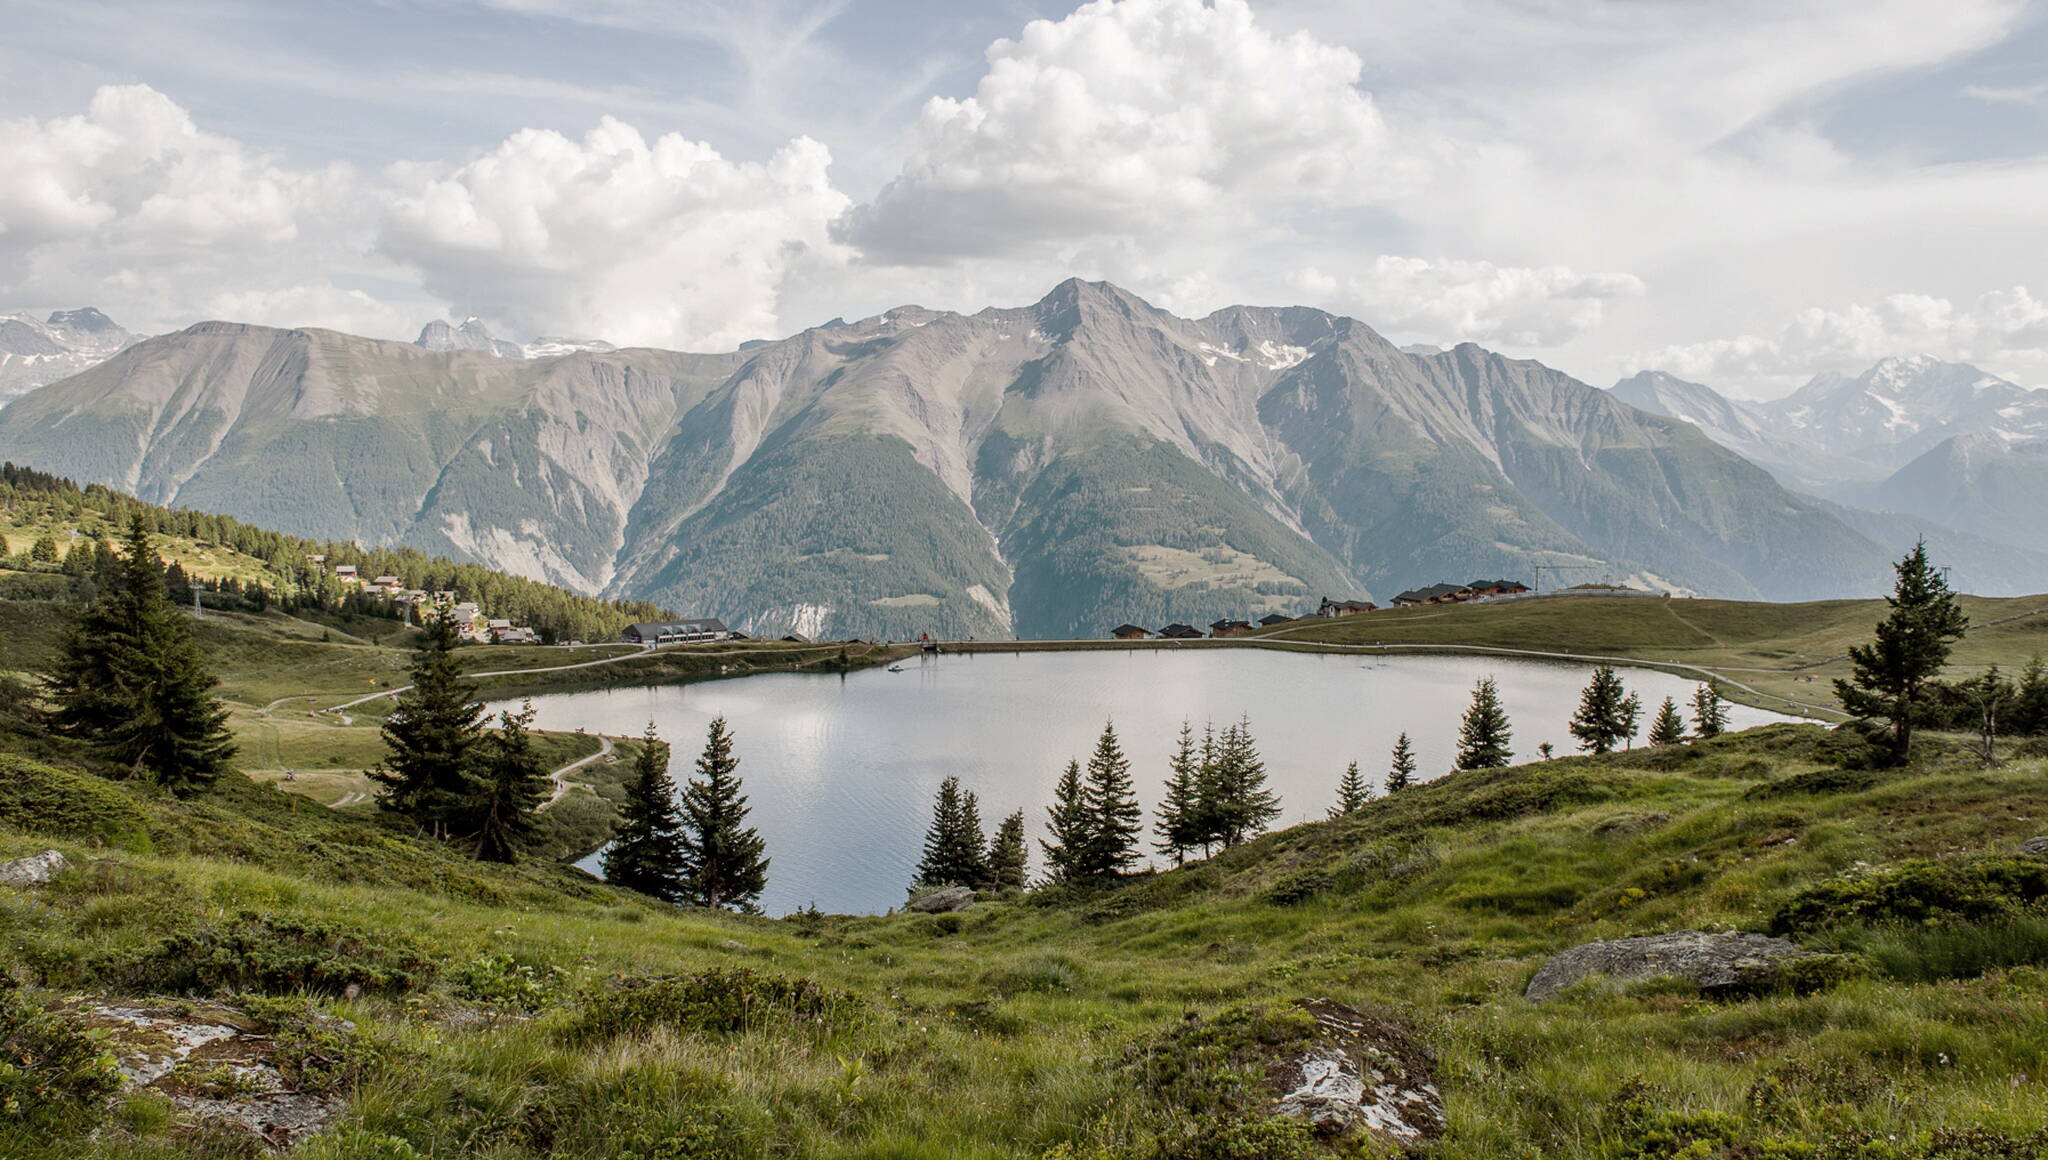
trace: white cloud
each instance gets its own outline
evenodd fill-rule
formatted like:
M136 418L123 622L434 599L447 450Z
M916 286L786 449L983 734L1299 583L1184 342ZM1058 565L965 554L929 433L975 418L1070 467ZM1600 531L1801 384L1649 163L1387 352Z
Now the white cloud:
M1986 102L2028 105L2038 105L2048 99L2048 81L2029 85L2015 86L1996 86L1970 85L1963 88L1963 94L1972 99Z
M1360 274L1328 275L1311 266L1295 277L1297 288L1315 299L1358 315L1377 329L1438 343L1468 341L1523 347L1550 347L1570 340L1601 323L1606 302L1643 295L1643 281L1626 273L1581 274L1562 266L1535 268L1502 266L1482 261L1438 260L1382 255Z
M1658 369L1748 394L1775 395L1820 371L1860 371L1881 357L1928 354L1949 361L1967 362L2032 386L2048 375L2048 302L2034 297L2024 285L1982 294L1975 302L1959 306L1945 297L1900 293L1838 309L1810 308L1800 311L1773 336L1749 334L1660 349L1634 356L1630 369Z
M483 316L516 337L571 331L623 342L718 348L778 332L781 283L807 263L843 263L826 230L848 201L830 185L825 147L807 139L791 141L764 163L729 162L708 145L671 134L650 142L631 126L606 117L579 142L549 131L523 130L469 162L401 165L371 175L342 166L294 169L199 128L183 107L146 85L100 88L83 115L0 124L0 304L44 307L96 304L130 327L165 330L211 316L278 325L318 325L387 337L410 337L424 318L451 312Z
M552 131L522 130L483 156L443 174L401 171L392 177L403 188L388 214L377 248L390 259L416 268L427 291L452 302L456 312L497 320L523 337L543 332L598 336L624 343L719 349L778 332L778 298L783 280L807 261L834 261L827 225L849 204L828 179L829 153L817 142L798 138L762 164L730 162L710 146L671 133L649 142L634 127L606 117L579 142Z
M877 261L938 262L965 256L1014 255L1106 237L1154 237L1246 225L1246 219L1290 206L1356 206L1413 184L1414 168L1394 157L1380 114L1356 84L1363 64L1355 53L1300 34L1279 37L1257 21L1243 0L1094 0L1060 21L1034 20L1016 40L997 40L986 53L989 67L971 98L934 97L922 110L902 172L871 202L848 216L843 232Z

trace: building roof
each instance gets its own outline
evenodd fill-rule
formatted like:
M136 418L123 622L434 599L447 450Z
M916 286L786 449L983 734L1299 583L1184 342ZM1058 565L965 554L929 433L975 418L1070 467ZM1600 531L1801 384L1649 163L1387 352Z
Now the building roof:
M1294 618L1282 614L1274 613L1261 618L1258 623L1263 626L1269 626L1291 622Z
M1467 586L1474 589L1512 588L1525 587L1521 582L1505 579L1475 581Z
M1181 623L1176 623L1163 627L1157 635L1168 637L1201 636L1200 631L1192 626Z
M1134 633L1149 634L1149 630L1133 624L1125 623L1111 630L1113 635L1124 635Z

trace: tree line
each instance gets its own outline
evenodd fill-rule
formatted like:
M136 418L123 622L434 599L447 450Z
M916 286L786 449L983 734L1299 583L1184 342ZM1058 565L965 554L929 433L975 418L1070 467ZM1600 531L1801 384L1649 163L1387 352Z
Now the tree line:
M247 580L231 577L200 579L203 597L212 607L260 612L269 608L402 618L406 611L393 601L338 582L333 569L341 564L355 565L363 578L397 574L410 589L456 592L459 599L478 603L492 615L533 627L544 640L610 640L634 622L673 619L673 615L651 602L599 600L544 583L402 547L366 548L350 542L318 541L251 526L223 515L155 506L97 484L81 488L68 479L10 463L0 464L0 509L19 525L46 528L24 551L0 558L0 565L13 570L53 572L73 577L80 599L91 600L120 532L140 513L158 537L190 540L199 545L219 547L259 562L263 576ZM192 579L174 562L173 600L189 599ZM69 529L77 533L68 552L56 533Z

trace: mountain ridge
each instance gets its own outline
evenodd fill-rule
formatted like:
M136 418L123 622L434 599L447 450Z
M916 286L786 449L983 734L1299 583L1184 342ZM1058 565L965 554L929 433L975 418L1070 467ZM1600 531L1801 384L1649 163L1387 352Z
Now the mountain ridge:
M1648 413L1533 360L1514 360L1469 343L1431 354L1406 353L1360 321L1305 307L1232 306L1189 320L1109 284L1067 279L1033 304L963 313L905 306L726 354L582 349L536 359L500 355L479 323L462 350L326 332L207 322L148 342L0 411L0 454L126 487L151 500L195 503L316 533L446 551L589 592L642 597L769 634L1090 636L1123 619L1191 621L1312 607L1321 595L1361 596L1447 577L1527 574L1536 564L1573 565L1680 591L1783 599L1873 592L1900 546L1862 532L1682 421Z

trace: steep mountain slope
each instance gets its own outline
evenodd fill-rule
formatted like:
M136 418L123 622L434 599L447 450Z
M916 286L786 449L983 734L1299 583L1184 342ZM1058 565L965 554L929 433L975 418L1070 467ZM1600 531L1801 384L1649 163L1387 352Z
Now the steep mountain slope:
M51 313L45 321L24 313L0 316L0 402L83 371L141 339L122 328L94 307L83 308Z
M1834 494L1841 486L1873 483L1884 477L1883 466L1827 451L1815 444L1786 435L1767 406L1731 400L1710 387L1658 371L1645 371L1621 380L1609 389L1615 397L1643 411L1687 421L1716 442L1764 467L1787 486L1820 494Z
M588 592L603 586L620 543L626 509L643 486L650 447L684 409L727 372L730 358L647 351L516 363L479 352L428 352L410 344L364 339L321 330L285 330L228 323L206 323L144 342L85 373L19 400L0 413L0 455L130 491L149 501L221 511L312 537L406 544L472 559Z
M1984 537L2041 551L2048 546L2048 440L2016 441L1995 433L1952 436L1910 462L1869 493L1873 505L1937 520Z
M723 355L586 350L541 360L213 322L151 342L0 412L0 455L318 535L411 543L588 590L647 598L764 633L1090 636L1119 621L1202 623L1478 574L1528 576L1535 563L1581 563L1613 576L1732 597L1861 595L1880 587L1899 543L1860 531L1680 421L1646 413L1554 370L1469 346L1414 355L1395 348L1364 324L1306 308L1231 307L1201 319L1181 319L1111 285L1068 281L1034 304L967 315L906 307Z
M1795 441L1888 468L1897 468L1953 435L1996 431L2023 437L2048 436L2048 390L2030 390L1970 366L1923 357L1883 359L1861 375L1821 374L1791 395L1764 408L1776 429Z

